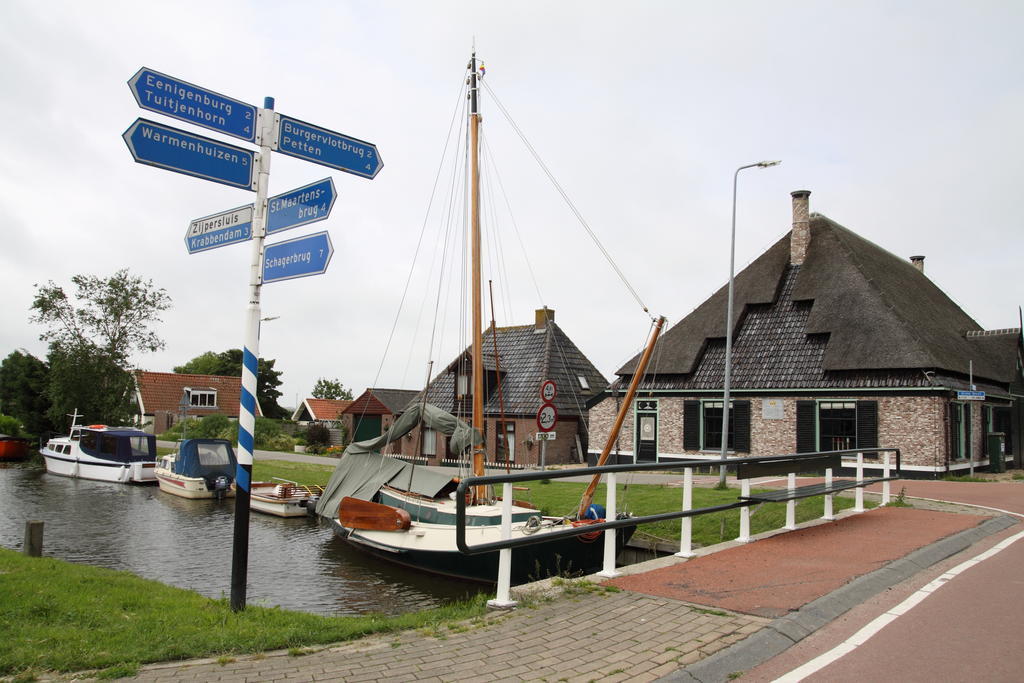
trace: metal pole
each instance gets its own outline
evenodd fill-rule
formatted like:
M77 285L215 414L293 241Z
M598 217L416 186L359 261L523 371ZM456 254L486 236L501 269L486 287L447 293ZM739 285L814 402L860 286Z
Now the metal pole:
M511 548L504 548L499 551L499 563L497 589L495 599L489 600L486 604L492 608L507 609L517 606L517 601L511 600L510 587L512 552ZM513 502L512 497L513 493L511 483L507 482L502 485L502 501L501 536L502 540L511 540L511 519Z
M725 463L727 459L730 405L732 334L735 248L737 189L739 172L747 168L758 167L764 168L782 163L779 161L764 161L739 167L735 172L733 185L729 275L727 299L725 364L724 377L723 408L722 418L719 487L724 487L726 480L726 467Z
M616 529L605 529L603 563L602 570L596 574L606 578L613 578L622 575L616 569ZM614 520L617 516L617 478L615 473L609 473L607 479L606 511L605 520Z
M259 114L259 129L258 142L260 150L257 160L257 195L254 203L252 260L250 271L250 295L246 317L246 330L243 360L238 439L239 444L235 482L236 493L232 564L230 606L233 611L242 611L246 605L250 504L250 491L254 444L256 400L259 350L260 308L260 297L262 281L262 264L266 231L266 215L272 142L276 130L273 98L267 97Z

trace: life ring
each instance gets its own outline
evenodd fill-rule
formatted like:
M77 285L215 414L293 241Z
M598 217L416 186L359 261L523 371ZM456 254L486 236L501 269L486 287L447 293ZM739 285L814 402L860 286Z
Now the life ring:
M105 429L108 427L104 424L96 424L94 425L88 425L87 428L90 429Z

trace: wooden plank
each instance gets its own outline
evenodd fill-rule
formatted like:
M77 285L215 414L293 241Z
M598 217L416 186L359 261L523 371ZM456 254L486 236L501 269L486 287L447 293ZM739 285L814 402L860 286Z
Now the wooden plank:
M411 518L408 512L403 509L350 497L344 497L339 506L339 521L341 525L350 529L393 531L408 530L411 524Z

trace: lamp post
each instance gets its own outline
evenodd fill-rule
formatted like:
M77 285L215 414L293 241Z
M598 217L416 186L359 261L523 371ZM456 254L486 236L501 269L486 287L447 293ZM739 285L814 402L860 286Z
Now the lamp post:
M723 406L721 436L721 461L719 477L719 487L725 488L726 474L726 467L725 463L727 459L730 406L732 334L734 277L735 244L736 224L736 203L738 176L741 170L752 168L766 168L780 164L780 160L764 161L742 166L736 169L734 175L732 203L730 262L727 300L725 361Z

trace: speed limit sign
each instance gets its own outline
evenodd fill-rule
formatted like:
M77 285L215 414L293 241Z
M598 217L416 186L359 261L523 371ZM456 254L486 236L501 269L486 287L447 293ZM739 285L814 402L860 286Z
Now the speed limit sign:
M557 395L557 384L552 380L546 380L541 384L540 395L544 403L549 403L554 400Z
M554 405L550 403L545 403L539 408L537 415L537 423L539 431L544 432L549 432L553 430L557 422L557 411Z

